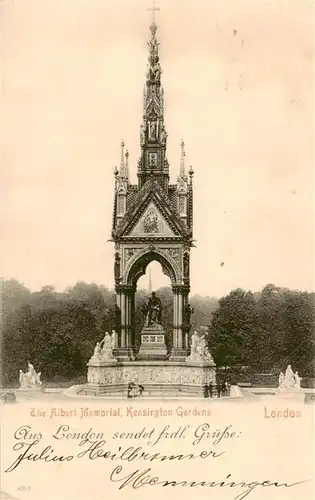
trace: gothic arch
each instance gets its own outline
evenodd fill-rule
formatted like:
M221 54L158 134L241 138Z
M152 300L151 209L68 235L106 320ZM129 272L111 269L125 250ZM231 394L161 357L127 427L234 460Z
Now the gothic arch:
M144 249L137 253L130 261L127 265L124 275L123 281L127 284L131 284L135 287L139 278L146 273L146 268L152 261L156 261L160 263L162 268L163 273L170 278L172 285L179 283L179 277L176 269L176 265L172 258L164 253L161 249L153 248L155 249Z

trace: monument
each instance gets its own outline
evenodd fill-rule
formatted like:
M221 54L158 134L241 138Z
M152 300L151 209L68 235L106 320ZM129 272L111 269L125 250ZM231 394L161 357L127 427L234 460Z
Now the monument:
M292 393L292 392L296 393L301 391L301 385L300 387L301 379L299 376L297 371L294 373L291 367L291 365L288 365L285 374L282 371L279 376L279 381L278 392L283 393Z
M149 54L145 88L143 96L142 122L140 126L140 157L137 164L137 184L130 183L129 154L122 141L120 167L114 169L115 180L112 237L114 245L114 273L116 297L116 328L115 348L107 350L104 358L104 346L110 342L103 338L103 347L99 343L95 347L95 351L88 364L88 383L84 389L84 393L125 393L129 384L139 384L144 387L144 395L155 391L179 393L201 394L205 383L215 383L215 363L207 350L205 337L194 336L191 349L189 335L193 310L189 303L190 281L190 253L193 246L193 167L186 173L184 141L181 141L179 170L176 183L170 183L170 171L166 153L167 135L164 119L164 92L160 82L162 72L159 59L159 44L156 37L157 27L154 19L150 25ZM165 327L163 323L163 302L154 291L142 308L143 326L140 336L136 338L135 323L135 297L138 279L146 273L147 266L153 261L159 262L165 275L170 279L173 295L172 347L168 353L165 338Z
M194 363L207 362L212 362L213 364L213 359L208 349L206 340L205 335L200 335L196 330L192 336L191 343L191 350L190 355L186 358L186 362Z
M299 376L297 371L293 372L291 365L288 365L284 374L282 371L279 375L279 384L278 388L276 392L281 398L286 399L290 398L297 399L304 399L304 391L301 390L301 377Z
M20 384L19 391L35 391L42 390L42 383L40 379L41 375L41 372L37 373L36 372L32 363L28 362L28 371L24 373L20 368L19 373L19 382Z

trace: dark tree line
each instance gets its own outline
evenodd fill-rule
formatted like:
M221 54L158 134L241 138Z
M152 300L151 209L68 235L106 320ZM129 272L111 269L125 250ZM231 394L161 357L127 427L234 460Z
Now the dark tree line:
M63 292L56 292L53 287L45 286L38 292L31 292L16 280L3 280L2 285L2 384L17 384L19 369L26 370L28 360L33 363L37 371L41 371L43 382L58 383L77 380L85 381L86 363L92 354L96 342L107 332L115 328L115 293L105 287L81 282ZM238 289L219 300L210 297L192 296L190 302L195 311L192 317L192 331L200 326L209 325L209 346L217 365L224 368L246 366L257 372L276 372L289 362L304 376L314 376L314 294L277 288L268 284L261 293L255 294ZM163 303L163 321L167 334L167 341L170 347L172 340L172 292L170 288L161 288L157 292ZM140 333L143 323L143 318L140 309L149 294L140 289L136 295L136 332Z
M314 377L314 349L315 345L314 336L315 317L314 310L314 294L282 288L278 288L269 284L259 293L255 294L238 288L219 300L219 306L213 316L209 331L209 345L218 366L225 367L247 367L247 372L279 374L290 363L303 377Z

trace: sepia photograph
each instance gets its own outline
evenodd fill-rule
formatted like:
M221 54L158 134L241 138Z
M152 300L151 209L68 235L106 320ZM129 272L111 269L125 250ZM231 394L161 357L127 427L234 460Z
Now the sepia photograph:
M314 1L268 0L68 0L3 0L1 4L2 43L2 100L1 379L1 500L101 500L160 498L204 499L309 500L314 496L315 311L314 264Z

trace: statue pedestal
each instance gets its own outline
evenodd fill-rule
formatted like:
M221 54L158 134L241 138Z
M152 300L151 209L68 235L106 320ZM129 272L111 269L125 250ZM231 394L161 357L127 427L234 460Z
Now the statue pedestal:
M16 393L23 394L31 394L36 393L45 392L45 390L43 386L42 385L34 387L26 388L21 387L15 390Z
M162 326L158 324L154 324L150 326L143 328L141 334L141 343L139 351L137 355L137 360L165 360L167 357L167 351L165 341L165 334L164 330Z
M289 399L304 401L305 396L304 391L299 388L293 388L291 389L287 389L283 390L277 389L275 394L279 397L277 398L286 399L284 400Z
M21 387L15 390L14 391L17 400L21 400L35 399L39 398L41 394L45 392L45 389L43 385L39 386L30 388L21 388Z
M106 378L106 374L108 377L108 369L113 370L118 365L118 361L116 359L102 360L96 359L92 357L87 364L88 368L87 379L89 384L93 386L94 385L98 386L100 384L108 384L108 378Z

